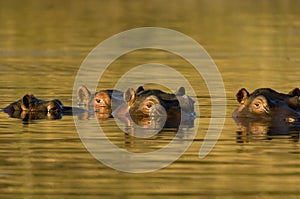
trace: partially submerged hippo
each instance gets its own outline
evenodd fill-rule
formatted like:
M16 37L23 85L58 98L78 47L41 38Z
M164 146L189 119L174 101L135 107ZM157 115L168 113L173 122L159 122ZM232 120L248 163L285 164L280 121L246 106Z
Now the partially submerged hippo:
M64 106L61 101L56 99L52 100L42 100L37 98L33 95L29 95L27 94L22 97L24 98L12 103L6 107L2 109L3 111L12 117L16 118L20 118L25 119L23 118L34 119L60 119L63 115L67 115L80 114L86 112L84 109L74 107Z
M86 86L80 86L77 91L77 95L79 104L90 110L94 110L98 119L105 119L109 117L113 117L118 121L119 121L127 127L134 126L133 123L139 126L148 127L158 126L158 124L164 123L164 127L178 127L180 123L182 125L181 116L184 112L185 119L188 118L184 125L189 127L193 126L194 116L196 115L194 111L194 101L192 98L185 94L185 89L182 87L174 94L167 93L157 89L145 89L141 85L137 90L129 89L124 93L117 90L101 90L93 94L88 90ZM163 116L167 116L163 119L161 117Z
M155 89L149 89L145 90L141 85L136 91L130 87L124 94L124 101L127 103L129 111L131 115L139 115L154 116L164 114L160 111L172 112L174 114L182 112L191 116L195 116L194 107L194 101L192 98L185 94L185 90L183 87L179 88L177 92L174 94ZM159 109L163 108L164 110Z
M245 88L241 88L236 95L237 100L241 105L235 109L232 115L234 119L241 129L237 133L237 141L240 142L248 141L254 139L271 139L275 136L290 136L294 140L299 140L299 122L300 114L299 101L300 91L297 87L287 94L281 93L269 88L261 88L256 90L250 94Z
M298 121L300 117L300 113L299 111L300 107L299 102L299 97L300 93L298 88L292 90L289 94L285 94L277 92L269 88L261 88L256 90L250 94L245 88L241 88L236 95L237 100L241 105L237 108L236 108L232 115L234 119L240 120L243 118L259 119L270 120L282 120L290 122Z
M110 117L115 108L119 107L123 102L124 104L123 96L123 92L116 90L109 90L111 89L105 90L101 90L93 94L90 92L86 86L82 85L77 90L77 96L79 104L90 110L92 110L96 111L100 118L105 118Z
M175 94L167 93L160 90L154 89L145 89L141 86L136 90L129 88L124 94L124 99L125 103L118 107L112 114L116 121L121 122L122 126L125 125L124 132L127 132L132 130L136 133L143 134L143 133L148 134L153 131L157 132L157 129L168 128L192 128L194 125L195 114L194 109L194 101L190 97L185 94L185 90L182 86ZM186 113L182 112L186 110ZM179 99L181 100L179 103Z

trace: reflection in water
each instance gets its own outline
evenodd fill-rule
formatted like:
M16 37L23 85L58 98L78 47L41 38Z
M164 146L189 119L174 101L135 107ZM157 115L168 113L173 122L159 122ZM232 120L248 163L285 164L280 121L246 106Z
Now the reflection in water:
M256 120L249 118L234 118L235 122L240 126L240 130L237 131L237 142L240 143L248 142L256 140L264 140L268 139L269 140L278 137L288 137L292 139L293 141L298 142L299 140L300 124L295 122L291 123L287 122L286 121L274 118L271 120Z
M194 123L195 117L185 118L181 121L180 122L180 118L168 118L160 116L156 117L148 116L150 117L145 117L133 118L135 119L128 118L126 128L124 129L127 134L137 137L146 138L150 137L156 134L168 129L172 129L175 132L182 131L184 132L183 128L184 129L189 129L194 127Z
M180 113L172 116L160 115L161 116L156 115L154 116L136 115L130 116L129 113L120 115L116 115L112 116L111 114L105 114L101 112L95 111L97 112L87 112L78 116L78 120L86 121L91 118L96 117L100 122L109 119L113 119L123 131L129 135L136 137L144 138L148 138L168 129L172 129L175 132L179 132L177 131L183 132L187 129L194 128L194 120L197 118L193 116L187 116L185 113L182 118Z
M61 119L63 115L61 112L52 113L48 112L31 112L19 111L15 111L7 115L11 116L9 117L15 118L22 119L23 123L26 124L30 123L30 121L39 120L54 120Z
M62 119L63 116L76 116L80 118L85 117L87 117L85 116L92 113L90 112L80 108L74 107L66 107L65 105L65 111L61 111L57 112L56 111L52 112L44 111L26 111L18 110L7 112L7 115L12 118L14 118L21 119L23 122L23 124L28 124L36 120L58 120Z
M87 54L100 42L117 33L136 27L154 26L171 28L190 36L202 45L209 53L217 64L223 78L228 98L228 116L235 105L230 99L241 86L247 86L250 90L260 87L273 87L279 90L288 92L292 86L299 86L299 76L300 22L299 1L193 1L119 1L37 1L27 0L26 2L14 1L0 1L0 73L1 107L27 92L39 93L42 98L48 99L54 96L71 105L73 84L76 72ZM147 174L136 174L120 173L98 162L86 149L78 137L72 117L63 117L60 121L42 122L24 127L16 120L8 119L7 115L0 113L0 182L1 198L128 198L132 199L175 198L183 197L192 198L252 198L256 196L263 198L299 198L300 191L299 164L299 142L290 142L285 139L268 142L255 142L249 137L250 144L235 144L236 125L231 118L227 120L220 138L210 155L203 159L198 159L198 153L210 119L210 97L204 82L195 77L195 73L188 64L175 55L147 50L125 55L118 59L99 82L98 89L113 88L119 78L131 67L147 63L161 63L175 68L188 79L195 90L201 110L200 127L194 142L178 161L159 171ZM131 148L143 147L146 142L123 133L115 124L113 118L99 121L107 134L116 145ZM163 129L156 140L146 139L153 149L164 147L174 136L174 132ZM268 125L257 124L256 132L267 132ZM166 77L165 81L172 82L177 81ZM186 47L180 43L179 48ZM294 127L289 127L292 133ZM242 136L244 143L246 138Z

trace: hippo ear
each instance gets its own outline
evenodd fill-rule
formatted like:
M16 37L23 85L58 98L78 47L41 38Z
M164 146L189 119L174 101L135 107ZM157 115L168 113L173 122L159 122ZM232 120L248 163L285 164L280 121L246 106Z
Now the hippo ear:
M300 94L300 89L298 88L294 88L293 90L288 93L289 95L294 96L298 96L299 98Z
M297 109L299 108L299 100L298 96L294 96L287 99L288 106L292 108Z
M29 108L31 100L31 97L27 94L23 96L22 103L26 108Z
M185 95L185 88L184 87L180 87L176 93L174 93L178 96L182 96Z
M134 90L135 89L129 88L124 94L124 101L129 105L133 104L133 103L135 100L136 94Z
M81 103L88 104L91 96L91 94L87 87L83 85L81 85L77 90L77 98L79 103Z
M238 102L244 104L242 103L246 103L245 102L249 96L249 92L244 88L240 89L236 95L237 99Z
M139 86L136 91L136 93L138 93L142 91L144 91L144 90L143 86Z

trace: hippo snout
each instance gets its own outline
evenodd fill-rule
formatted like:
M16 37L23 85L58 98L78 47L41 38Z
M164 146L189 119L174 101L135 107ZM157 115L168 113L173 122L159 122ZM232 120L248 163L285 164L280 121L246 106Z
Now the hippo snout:
M63 109L62 103L58 100L51 100L53 101L49 101L47 107L47 112L50 113L61 113Z
M149 116L152 117L166 117L167 115L167 113L165 109L162 105L158 104L155 104L149 108Z

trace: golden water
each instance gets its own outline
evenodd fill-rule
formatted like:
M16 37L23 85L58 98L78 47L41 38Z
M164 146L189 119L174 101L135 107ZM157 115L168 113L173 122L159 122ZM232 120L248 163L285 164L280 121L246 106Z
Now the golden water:
M274 138L270 140L259 137L238 137L239 128L229 116L237 105L234 95L240 87L245 87L250 91L260 87L271 87L282 92L287 92L295 87L299 87L300 43L300 1L292 1L142 1L0 1L0 90L2 94L0 98L0 107L3 107L27 93L31 93L42 99L58 98L66 105L72 105L73 85L77 71L88 53L102 41L117 33L133 28L151 26L170 28L181 32L193 38L205 48L215 62L223 78L227 96L227 117L219 140L210 154L203 159L199 159L198 154L210 120L210 99L204 80L193 78L195 74L185 61L167 52L148 50L133 52L120 58L113 63L116 70L108 71L99 83L98 88L111 88L128 65L133 66L149 62L164 63L178 69L191 83L196 93L200 111L199 128L195 139L190 147L177 161L165 168L151 173L137 174L123 173L110 168L96 160L86 149L79 138L74 123L73 117L67 116L55 121L41 120L25 125L18 119L11 118L0 112L0 198L7 198L93 198L160 198L166 196L166 198L250 198L254 197L267 198L297 198L300 193L300 185L299 139L287 136ZM100 122L109 138L119 147L138 152L156 149L166 145L175 135L171 132L163 134L152 140L145 140L129 138L117 128L113 118ZM165 78L171 83L175 79L169 79Z

